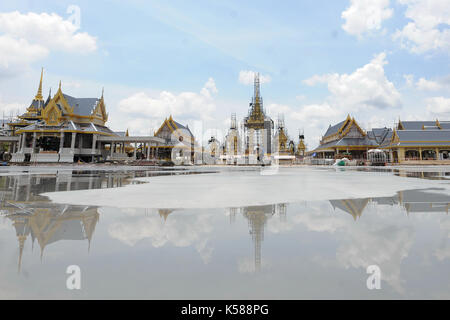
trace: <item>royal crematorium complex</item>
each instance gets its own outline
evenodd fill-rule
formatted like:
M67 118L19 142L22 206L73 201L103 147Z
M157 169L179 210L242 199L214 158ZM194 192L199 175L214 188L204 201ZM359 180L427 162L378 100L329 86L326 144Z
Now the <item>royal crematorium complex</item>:
M253 96L249 104L247 116L238 122L236 118L236 114L232 114L229 129L221 142L218 137L212 136L207 142L197 141L188 125L183 125L168 115L154 135L142 136L132 136L127 129L123 131L114 131L107 126L108 116L105 100L102 92L100 97L88 98L77 98L63 92L61 82L54 96L50 93L45 100L42 94L43 76L42 70L37 93L24 113L7 121L3 119L0 135L1 159L11 163L55 163L130 162L144 164L169 164L182 165L199 164L248 165L281 163L282 164L329 164L343 158L356 164L368 164L374 154L384 163L415 164L450 164L450 121L435 120L431 121L400 121L392 128L374 128L367 131L359 125L355 118L349 115L343 121L329 126L315 149L307 151L303 131L299 131L297 142L290 138L282 114L274 121L265 111L262 98L259 74L255 73L254 79Z

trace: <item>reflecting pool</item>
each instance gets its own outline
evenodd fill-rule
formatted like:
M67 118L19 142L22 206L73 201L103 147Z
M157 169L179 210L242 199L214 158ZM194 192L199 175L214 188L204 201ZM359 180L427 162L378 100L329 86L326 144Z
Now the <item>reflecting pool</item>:
M85 299L103 298L140 299L330 299L450 298L450 217L449 168L350 169L338 171L333 168L293 168L277 173L271 182L280 193L285 193L283 181L291 188L297 188L298 198L295 194L272 198L262 191L244 193L249 205L228 201L226 194L218 201L213 192L201 194L205 201L197 202L170 202L160 208L158 189L167 197L182 198L200 183L212 186L223 178L219 195L240 187L227 182L231 177L247 184L269 181L257 168L237 169L209 168L159 169L87 170L47 169L43 172L16 168L14 172L0 171L1 214L0 219L0 298ZM308 192L321 193L328 183L317 183L330 177L339 185L346 187L344 180L371 181L366 190L346 190L351 196L335 199L338 194L327 190L324 197L310 201ZM81 271L81 290L67 290L67 270L69 265L78 265ZM75 190L84 190L101 198L109 194L126 202L127 206L118 206L119 201L111 201L111 205L91 205L92 200ZM369 275L366 270L372 264L381 269L381 289L369 290L366 283ZM68 195L68 201L54 202L46 194ZM146 198L148 202L134 200L133 195ZM391 192L388 184L403 188ZM252 199L259 194L265 199ZM185 181L184 189L176 189ZM370 189L379 189L376 194Z

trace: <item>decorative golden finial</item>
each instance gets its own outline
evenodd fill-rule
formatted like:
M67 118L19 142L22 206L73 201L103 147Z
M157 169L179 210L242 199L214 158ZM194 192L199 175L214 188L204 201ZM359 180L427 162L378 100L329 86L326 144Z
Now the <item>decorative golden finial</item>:
M172 115L170 115L169 120L170 121L172 121L173 120Z
M61 90L61 79L59 82L59 90Z
M41 74L39 86L37 93L35 97L35 100L41 101L42 99L43 101L42 90L43 72L43 67L41 70Z
M127 127L126 133L126 137L130 136L129 135L129 132Z
M104 87L102 87L102 93L101 98L103 101L104 93Z

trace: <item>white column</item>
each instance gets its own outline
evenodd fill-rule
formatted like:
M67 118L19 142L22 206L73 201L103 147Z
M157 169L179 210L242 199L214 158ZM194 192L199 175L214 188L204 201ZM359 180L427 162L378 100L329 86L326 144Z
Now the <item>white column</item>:
M92 142L92 149L91 153L94 154L95 154L96 150L97 136L98 135L93 135Z
M72 132L71 145L71 153L75 154L74 153L75 144L76 138L76 132Z
M35 153L36 141L36 135L37 135L35 131L33 134L32 148L32 152L30 153Z
M19 152L22 153L23 153L24 147L25 137L25 133L23 133L20 135L19 146Z
M147 160L151 159L150 158L150 151L151 143L148 143L147 146Z
M61 132L60 140L59 153L61 154L63 150L64 144L64 132Z
M136 160L136 155L137 147L137 143L134 143L134 152L133 157L134 155L134 160Z
M93 134L92 139L92 149L91 147L92 162L94 162L96 152L97 136L98 135Z

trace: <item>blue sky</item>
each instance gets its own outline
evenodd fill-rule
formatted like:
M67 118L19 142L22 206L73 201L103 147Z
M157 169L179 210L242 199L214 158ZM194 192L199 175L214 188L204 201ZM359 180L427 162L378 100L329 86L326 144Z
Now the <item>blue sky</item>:
M17 109L24 110L34 96L41 66L45 69L44 90L56 89L60 79L65 93L80 97L99 96L104 86L111 127L118 130L129 128L133 134L150 133L171 112L175 118L192 126L202 120L204 128L214 128L219 137L225 133L230 113L235 112L240 120L247 112L253 89L248 80L252 72L260 72L264 78L262 92L266 110L275 118L282 113L292 138L296 138L299 128L304 130L310 148L315 146L328 125L340 121L349 113L365 127L390 126L398 119L435 119L450 120L450 74L449 70L450 36L450 3L446 0L399 0L227 1L1 1L0 6L0 109L9 114ZM66 11L72 5L79 7L80 19L73 19L73 12Z

